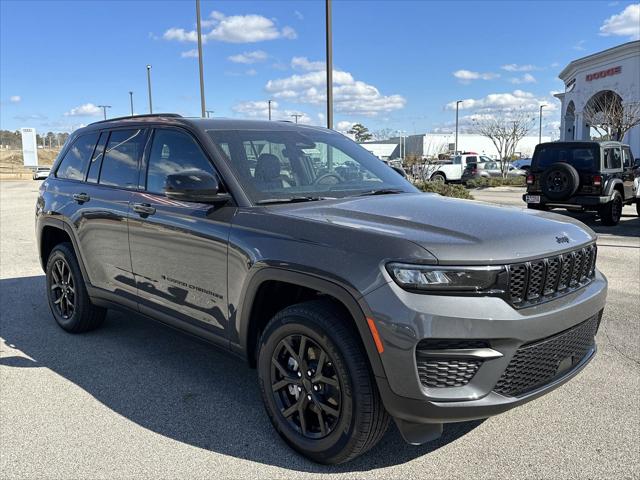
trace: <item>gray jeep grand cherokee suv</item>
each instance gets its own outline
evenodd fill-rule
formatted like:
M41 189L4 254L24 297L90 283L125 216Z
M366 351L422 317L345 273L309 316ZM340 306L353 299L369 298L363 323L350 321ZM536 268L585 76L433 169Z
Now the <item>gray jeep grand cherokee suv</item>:
M400 175L343 135L325 129L279 122L191 119L169 114L131 117L95 123L73 132L41 189L36 207L37 233L49 304L55 320L68 332L83 332L100 326L108 307L126 308L197 335L248 360L257 370L266 410L276 430L291 447L319 463L345 462L375 446L392 418L408 443L419 444L439 437L443 424L489 417L543 395L576 375L594 357L595 339L605 302L607 281L595 267L595 234L577 221L543 212L500 207L420 193Z

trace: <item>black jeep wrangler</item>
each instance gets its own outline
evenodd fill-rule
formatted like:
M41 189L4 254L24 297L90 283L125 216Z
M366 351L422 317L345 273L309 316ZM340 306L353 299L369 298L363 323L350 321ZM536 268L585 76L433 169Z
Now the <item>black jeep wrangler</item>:
M635 163L629 146L616 142L573 141L543 143L536 146L532 161L530 173L527 178L527 191L523 198L529 209L547 210L556 207L598 212L603 224L611 226L616 224L620 221L623 205L635 203L634 184L634 168L637 168L640 158Z

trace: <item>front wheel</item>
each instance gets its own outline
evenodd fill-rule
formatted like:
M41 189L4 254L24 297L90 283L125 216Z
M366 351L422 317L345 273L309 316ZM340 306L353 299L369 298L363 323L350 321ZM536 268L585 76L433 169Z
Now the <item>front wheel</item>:
M388 427L390 417L383 406L362 345L354 329L349 328L352 319L332 302L320 300L290 306L278 313L269 323L261 336L258 363L259 382L265 407L272 423L283 439L294 449L314 461L326 464L336 464L348 461L366 452L380 440Z
M600 215L603 225L610 226L614 226L618 224L621 218L623 205L622 195L615 189L609 202L602 206L599 211Z

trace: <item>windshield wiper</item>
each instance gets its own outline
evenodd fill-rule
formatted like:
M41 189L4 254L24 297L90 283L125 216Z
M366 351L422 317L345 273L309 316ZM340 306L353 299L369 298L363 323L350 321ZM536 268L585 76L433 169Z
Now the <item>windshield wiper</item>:
M279 198L273 198L260 200L255 202L258 205L270 204L285 203L297 203L322 200L335 199L331 197L307 196L293 196L295 197Z
M378 195L393 194L406 193L405 191L401 189L385 188L383 189L372 190L356 195L359 196L365 196Z

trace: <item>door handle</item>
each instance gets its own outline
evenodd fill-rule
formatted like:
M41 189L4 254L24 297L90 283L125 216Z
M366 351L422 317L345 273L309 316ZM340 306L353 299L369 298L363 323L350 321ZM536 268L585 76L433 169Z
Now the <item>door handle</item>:
M85 193L77 193L72 196L75 201L79 203L84 203L89 201L90 199L89 195L88 195Z
M147 203L134 203L132 206L133 211L143 216L149 215L153 215L156 211L155 207L154 207Z

